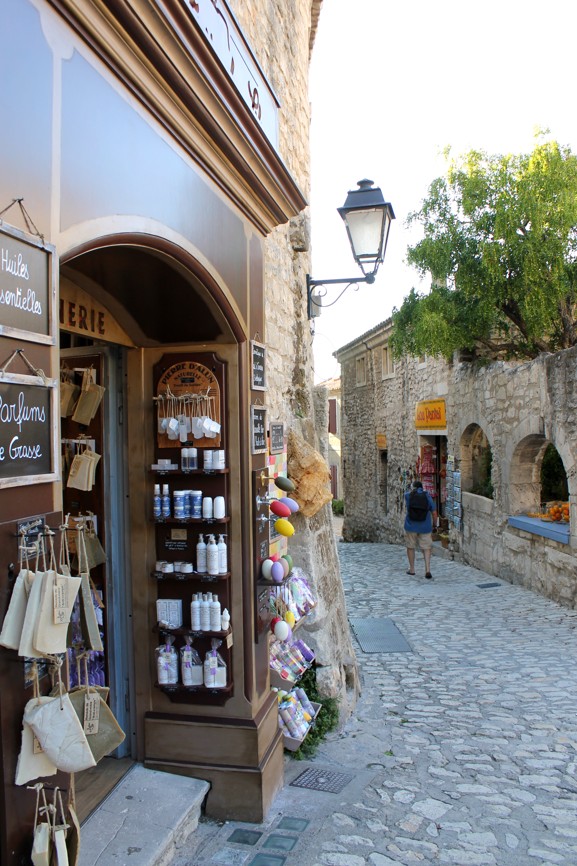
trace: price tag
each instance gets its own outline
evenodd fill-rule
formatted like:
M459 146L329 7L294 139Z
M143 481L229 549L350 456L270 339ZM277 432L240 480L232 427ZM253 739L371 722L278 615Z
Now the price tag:
M35 735L33 733L33 754L35 755L43 753L44 750L42 748L39 741Z
M227 635L226 640L226 647L230 649L233 645L233 636L232 631Z
M84 731L86 735L89 735L98 733L99 727L100 697L98 693L87 693L85 697L84 706Z
M69 618L68 590L69 586L67 578L58 577L55 581L53 587L53 618L54 624L60 624L67 623Z

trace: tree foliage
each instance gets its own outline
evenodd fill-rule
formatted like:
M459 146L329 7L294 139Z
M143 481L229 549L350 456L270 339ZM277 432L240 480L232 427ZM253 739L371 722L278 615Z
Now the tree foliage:
M450 359L455 350L464 349L488 357L535 357L542 352L553 352L576 345L577 333L577 158L569 149L539 136L532 153L516 155L490 155L476 150L448 163L447 175L433 181L419 211L409 215L409 224L418 223L423 227L424 239L408 249L408 260L423 277L429 273L433 281L428 295L412 290L399 309L393 312L392 348L395 355L441 354Z

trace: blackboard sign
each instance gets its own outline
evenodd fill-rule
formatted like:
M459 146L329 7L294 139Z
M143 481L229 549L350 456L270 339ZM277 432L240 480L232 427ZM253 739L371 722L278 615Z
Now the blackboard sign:
M267 453L267 429L266 422L267 408L259 406L251 406L251 427L250 431L251 439L251 454Z
M284 424L279 422L271 422L269 431L270 441L270 454L282 453L284 449Z
M0 488L18 485L57 480L56 438L54 425L59 416L57 409L57 388L54 382L45 383L40 377L11 375L5 375L0 380Z
M55 344L55 313L56 259L53 247L45 244L38 239L4 223L0 223L0 335L51 345Z
M266 347L262 344L255 341L251 341L251 390L266 390Z

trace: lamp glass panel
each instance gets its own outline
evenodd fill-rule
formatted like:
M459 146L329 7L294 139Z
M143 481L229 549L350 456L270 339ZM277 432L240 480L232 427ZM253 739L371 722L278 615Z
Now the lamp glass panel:
M371 259L376 260L380 258L383 235L383 223L385 216L382 208L349 211L346 216L347 226L355 259Z

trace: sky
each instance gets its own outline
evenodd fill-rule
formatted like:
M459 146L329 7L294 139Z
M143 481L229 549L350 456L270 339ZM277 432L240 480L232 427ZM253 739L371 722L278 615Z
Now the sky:
M354 261L344 225L336 210L361 178L371 178L395 211L386 254L374 284L349 288L337 302L313 321L315 383L340 375L333 353L389 317L413 286L424 292L429 287L405 261L407 247L420 239L418 227L407 228L407 214L418 210L432 180L446 173L443 152L448 145L455 156L474 148L493 153L529 152L534 146L536 128L548 128L553 138L577 151L577 118L575 90L575 34L577 30L577 4L571 0L526 3L515 0L436 0L324 0L311 65L311 192L312 278L321 279L362 276ZM324 303L334 301L341 288L329 288Z

